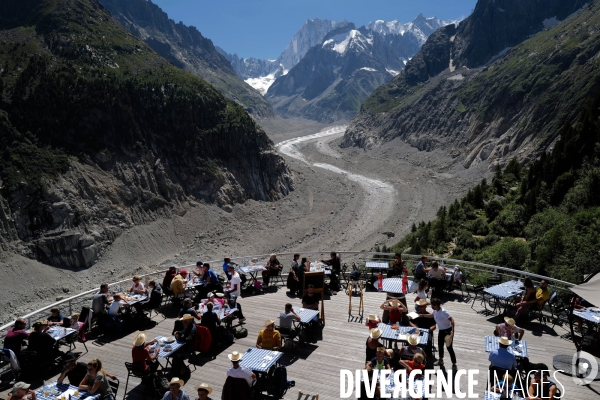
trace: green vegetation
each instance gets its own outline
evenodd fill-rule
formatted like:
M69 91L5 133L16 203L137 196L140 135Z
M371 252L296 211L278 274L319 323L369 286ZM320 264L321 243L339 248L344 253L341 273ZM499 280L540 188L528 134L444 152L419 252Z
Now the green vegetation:
M95 1L30 0L32 12L22 13L17 6L6 19L12 25L0 27L8 32L0 42L0 176L4 195L9 197L17 184L23 183L39 189L48 180L69 169L69 156L86 161L101 153L124 159L136 159L152 153L163 160L188 191L197 190L199 186L185 187L186 176L205 183L215 178L234 147L247 150L248 137L255 137L254 143L268 143L266 136L240 106L226 99L202 79L174 67L113 20L108 12Z
M600 94L593 101L589 101L574 126L567 124L560 130L560 139L550 154L544 154L524 170L514 158L503 170L497 167L491 185L484 179L461 199L440 208L434 221L422 222L391 249L414 254L426 253L466 260L471 260L540 274L576 283L580 282L584 274L592 272L600 262L600 153Z

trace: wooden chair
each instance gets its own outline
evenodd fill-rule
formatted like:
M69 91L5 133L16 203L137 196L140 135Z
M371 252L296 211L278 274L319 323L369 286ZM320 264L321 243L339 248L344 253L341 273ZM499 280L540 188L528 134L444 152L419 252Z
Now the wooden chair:
M318 400L319 398L319 394L310 394L299 391L297 400Z

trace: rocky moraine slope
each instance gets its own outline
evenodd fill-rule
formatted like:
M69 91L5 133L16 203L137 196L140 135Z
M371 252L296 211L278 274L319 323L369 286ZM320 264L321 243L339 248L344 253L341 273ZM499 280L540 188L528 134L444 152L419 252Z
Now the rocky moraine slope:
M276 154L272 142L241 106L225 98L204 80L177 68L120 25L97 0L25 0L18 2L0 2L0 244L2 250L15 252L48 264L69 268L90 266L126 228L183 212L198 202L215 203L228 211L236 203L250 199L270 201L284 196L294 188L291 175L282 158Z
M525 0L479 0L473 14L458 25L449 25L431 35L419 53L408 62L405 69L390 82L376 89L363 105L359 114L348 127L341 145L368 148L382 145L397 137L423 151L442 148L467 167L483 161L503 164L516 155L522 163L534 159L554 143L562 126L575 120L587 98L595 95L599 91L598 58L600 47L600 6L598 1L575 0L568 2L556 0L541 1Z

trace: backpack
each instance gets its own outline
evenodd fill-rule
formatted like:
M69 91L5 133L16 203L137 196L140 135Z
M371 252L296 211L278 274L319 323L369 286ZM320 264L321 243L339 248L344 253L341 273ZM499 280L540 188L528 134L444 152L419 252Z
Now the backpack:
M218 329L218 334L221 339L222 343L220 344L228 345L234 343L234 337L230 330L227 329L223 326L219 326Z
M255 289L260 290L262 289L262 283L259 281L254 281L253 285Z
M285 366L276 367L271 378L271 391L268 393L270 394L280 400L286 393L288 389L295 386L295 381L287 381L287 370Z
M238 339L247 337L248 336L248 332L246 328L242 327L241 327L236 330L235 331L233 335L234 335L234 337Z
M155 376L152 380L152 385L154 393L154 398L158 399L162 399L165 393L169 391L169 381L164 377Z

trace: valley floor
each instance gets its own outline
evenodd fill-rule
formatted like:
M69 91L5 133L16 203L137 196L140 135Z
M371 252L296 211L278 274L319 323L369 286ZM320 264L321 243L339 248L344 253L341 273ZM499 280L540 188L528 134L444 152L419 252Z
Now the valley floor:
M252 201L236 205L230 213L212 205L194 203L182 215L127 229L93 267L79 272L46 266L14 254L5 254L0 260L3 287L10 288L0 292L0 301L9 306L3 308L2 321L6 322L53 301L97 286L103 281L112 282L172 264L182 265L194 263L198 259L206 260L219 259L226 255L234 256L289 251L371 250L378 245L392 245L408 232L412 223L432 219L439 207L463 195L469 188L489 174L487 165L481 164L466 170L442 152L421 152L398 140L367 152L357 148L342 149L337 146L341 140L343 123L327 126L304 120L286 120L278 118L260 123L275 143L322 132L308 140L295 140L286 150L279 147L294 174L295 190L285 198L272 203ZM301 156L289 156L290 149L297 151Z

